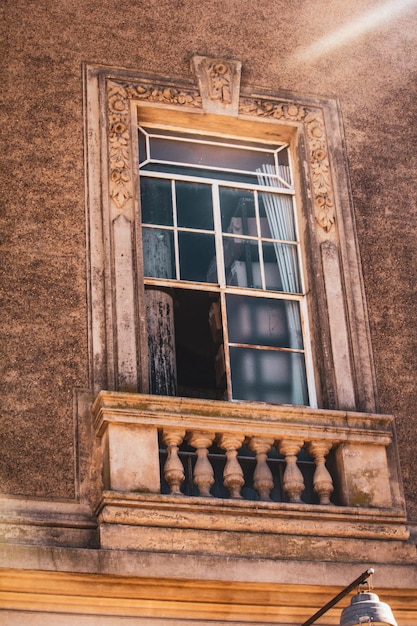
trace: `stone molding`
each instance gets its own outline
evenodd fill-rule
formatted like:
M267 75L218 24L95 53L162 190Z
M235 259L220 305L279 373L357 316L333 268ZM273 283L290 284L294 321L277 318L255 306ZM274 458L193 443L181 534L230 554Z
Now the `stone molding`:
M93 626L98 623L117 625L132 622L152 626L162 626L167 623L177 626L185 623L195 626L214 624L221 626L234 623L279 624L298 625L307 619L360 573L362 565L348 563L279 561L275 558L252 560L250 564L241 559L229 558L226 563L223 558L190 555L141 554L125 552L29 548L22 546L12 553L6 551L5 556L13 570L6 568L0 572L2 610L0 619L5 618L8 624L72 624L81 616L82 623ZM376 567L375 582L381 600L389 603L398 622L403 626L414 626L417 618L416 568L412 566L388 565L381 564ZM336 624L340 615L338 610L328 623Z
M207 112L213 113L212 107L208 104L214 97L206 94L211 90L200 77L201 68L198 74L204 98L196 91L180 89L162 84L148 84L142 81L137 83L118 83L108 80L107 88L109 140L110 188L113 210L113 219L122 212L130 221L132 217L133 184L130 163L131 153L129 123L129 100L162 104L192 109L203 108ZM313 193L316 223L326 234L331 232L335 224L334 194L331 174L323 113L320 108L304 105L300 102L257 97L237 97L238 91L235 86L232 97L238 101L238 111L241 115L302 124L305 130L310 161L310 171ZM199 61L196 67L200 68L204 61ZM231 70L227 72L234 76L237 72ZM215 112L228 113L227 109ZM210 73L210 65L204 71Z

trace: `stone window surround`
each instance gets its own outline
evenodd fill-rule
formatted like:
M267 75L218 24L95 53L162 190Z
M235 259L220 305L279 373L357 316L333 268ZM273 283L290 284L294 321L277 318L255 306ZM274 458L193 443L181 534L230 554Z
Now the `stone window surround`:
M176 80L123 70L86 64L84 68L87 221L89 320L89 353L91 390L96 393L102 389L147 393L147 344L143 330L144 322L138 183L137 120L154 119L185 126L190 123L203 131L227 123L227 132L270 133L290 141L299 177L297 193L302 209L302 227L308 271L310 316L319 408L375 411L377 402L365 300L343 144L339 107L335 100L299 96L288 92L254 91L243 83L239 90L240 62L195 57L192 62L199 88L190 80ZM225 77L216 93L212 68L217 77Z

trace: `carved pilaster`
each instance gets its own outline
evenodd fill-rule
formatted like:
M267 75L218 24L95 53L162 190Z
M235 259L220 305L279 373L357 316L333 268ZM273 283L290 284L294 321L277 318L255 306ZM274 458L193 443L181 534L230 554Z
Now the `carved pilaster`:
M129 220L133 220L133 202L132 179L130 160L131 147L130 142L130 116L127 92L124 86L113 82L108 82L108 121L109 131L108 135L109 145L109 177L111 208L112 219L115 219L121 212Z

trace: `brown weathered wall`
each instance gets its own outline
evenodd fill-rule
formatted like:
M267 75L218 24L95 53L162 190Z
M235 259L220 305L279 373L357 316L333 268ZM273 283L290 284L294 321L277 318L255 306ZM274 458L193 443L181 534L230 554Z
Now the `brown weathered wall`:
M88 387L82 94L81 63L85 61L189 78L189 60L194 53L239 58L243 63L242 81L265 87L338 98L345 126L346 143L368 303L381 411L396 415L406 493L411 518L417 519L417 464L411 444L417 434L415 389L417 314L415 299L417 279L416 210L417 186L417 124L415 51L417 43L417 2L397 2L404 10L379 23L378 16L396 3L365 0L284 1L246 0L128 0L118 5L105 0L85 2L70 0L5 1L4 38L8 55L4 64L3 191L2 279L5 296L1 320L4 376L3 383L1 490L7 494L74 498L74 430L72 404L73 387ZM326 46L326 36L349 24L353 25L350 39L340 46ZM316 53L307 47L322 39ZM369 11L380 9L368 20Z

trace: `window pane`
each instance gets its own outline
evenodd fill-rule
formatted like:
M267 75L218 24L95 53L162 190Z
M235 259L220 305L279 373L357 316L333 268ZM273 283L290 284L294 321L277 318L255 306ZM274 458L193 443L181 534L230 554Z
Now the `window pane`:
M268 223L268 228L271 234L272 238L287 241L296 241L296 237L292 199L292 196L268 193L259 193L259 198L260 214L265 215ZM268 236L266 233L264 236Z
M225 263L226 281L227 285L254 288L262 288L261 276L259 258L258 242L253 240L244 239L235 237L223 237L223 244Z
M299 303L282 300L277 300L228 294L226 299L227 316L229 333L229 342L234 343L297 349L303 349Z
M275 244L262 242L262 251L264 263L265 282L267 290L283 291L283 287L275 250Z
M180 279L184 280L213 283L217 283L217 270L215 260L215 241L213 235L185 232L179 232Z
M244 190L221 187L219 191L221 212L222 230L224 232L257 236L254 199L253 192Z
M176 182L176 192L177 214L178 226L185 227L209 230L214 230L211 186L202 184L182 182Z
M171 182L168 180L162 180L151 178L141 177L141 197L142 223L165 225L170 226L173 224L172 208Z
M243 348L231 347L230 352L232 387L232 394L234 399L275 403L282 403L308 405L308 398L303 354L297 353L285 353L281 352Z
M174 243L173 238L173 232L168 230L149 228L142 228L144 266L144 275L148 277L170 279L175 278Z
M221 386L216 383L216 358L222 338L221 320L213 319L215 311L220 316L219 294L211 292L188 289L174 289L175 350L176 354L178 390L180 395L198 397L210 397L214 399L223 397L225 381L221 381Z
M270 290L283 291L289 293L301 293L297 251L296 246L277 243L264 243L262 247L265 267L266 289Z
M207 166L211 167L233 169L254 172L264 164L274 165L274 152L263 152L255 150L248 150L243 147L236 146L236 147L216 144L204 143L200 143L185 140L181 141L159 138L151 138L151 158L155 160L194 164L202 167ZM212 141L211 137L202 137L203 140Z
M208 179L225 180L237 183L245 183L254 185L258 185L258 178L256 174L248 173L225 172L220 170L215 169L211 170L203 168L183 166L184 165L168 165L157 163L151 163L140 167L141 171L148 171L165 173L193 177L198 177Z

